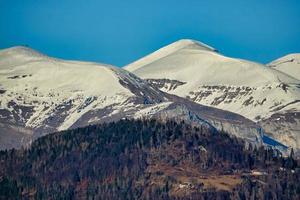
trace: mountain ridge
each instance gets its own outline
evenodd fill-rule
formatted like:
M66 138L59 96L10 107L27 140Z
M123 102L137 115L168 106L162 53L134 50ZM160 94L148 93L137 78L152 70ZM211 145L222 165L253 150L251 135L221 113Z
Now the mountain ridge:
M211 126L219 130L225 130L252 143L262 146L263 136L259 130L259 126L242 116L226 111L199 105L190 101L161 91L126 70L108 65L103 65L95 63L68 61L42 56L38 60L32 59L31 53L24 53L22 48L21 53L14 51L13 55L0 53L0 60L4 61L0 64L0 123L4 124L2 130L9 130L13 133L1 142L12 141L3 146L19 147L30 144L35 139L49 133L67 129L81 127L92 124L114 121L124 118L158 118L162 119L175 118L179 120L186 120L198 125ZM30 134L23 135L18 132L18 127L24 128Z

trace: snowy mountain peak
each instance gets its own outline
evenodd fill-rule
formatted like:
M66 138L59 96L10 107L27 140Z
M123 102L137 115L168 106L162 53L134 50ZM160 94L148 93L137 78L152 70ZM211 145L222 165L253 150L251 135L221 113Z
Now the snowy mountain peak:
M9 48L0 50L0 54L1 56L6 55L11 55L9 56L17 55L21 55L31 57L43 57L47 56L35 50L25 46L14 46Z
M106 109L108 114L115 107L120 107L120 105L126 105L129 110L134 104L131 102L148 102L161 101L162 98L158 97L157 92L147 88L142 80L122 69L111 66L94 63L61 60L44 56L29 48L17 47L0 51L0 122L13 124L29 128L37 129L42 128L51 131L66 129L73 125L84 115L91 115L90 110L96 111ZM89 122L97 121L97 117Z
M274 67L278 66L279 65L285 64L289 64L293 63L300 64L300 53L291 53L293 54L289 54L275 60L268 64L269 66Z
M217 51L216 49L208 45L198 41L190 39L183 39L179 40L167 46L169 47L178 48L178 50L184 48L193 48L205 50L212 51Z
M272 68L287 74L299 80L300 80L300 53L292 53L294 54L289 54L280 58L277 59L268 64L268 66L272 67Z
M23 46L16 46L9 48L0 50L0 67L6 66L6 67L14 65L18 65L23 64L27 62L32 62L40 60L47 60L51 59L47 56L37 51L27 47Z
M216 84L242 86L257 86L263 84L279 84L283 82L286 83L296 83L299 81L283 73L255 62L227 57L212 51L212 48L204 46L199 42L191 40L180 40L156 51L124 67L127 70L145 79L159 79L163 78L173 80L177 80L182 82L191 83L195 86ZM185 87L180 87L185 91L187 91ZM189 84L184 85L188 86Z
M189 39L181 39L166 46L161 48L154 52L124 67L126 70L130 71L134 71L145 65L150 64L160 59L177 52L184 49L195 50L205 51L212 52L216 53L218 51L216 49L198 41Z

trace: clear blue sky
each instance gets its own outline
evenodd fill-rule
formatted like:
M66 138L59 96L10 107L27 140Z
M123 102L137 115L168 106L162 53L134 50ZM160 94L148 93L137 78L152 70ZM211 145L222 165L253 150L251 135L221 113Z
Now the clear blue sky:
M229 56L242 58L265 63L289 53L300 52L300 0L294 0L154 0L110 0L104 1L96 0L0 0L0 49L25 44L46 54L61 58L101 62L121 66L129 63L165 45L182 38L189 38L201 41L218 49L221 53Z

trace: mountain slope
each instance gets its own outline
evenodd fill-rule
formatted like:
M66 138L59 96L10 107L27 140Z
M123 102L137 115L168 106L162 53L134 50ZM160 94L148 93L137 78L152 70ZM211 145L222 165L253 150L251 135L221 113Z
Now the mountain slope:
M74 61L68 61L52 58L28 48L20 47L15 47L0 51L0 132L6 133L1 135L0 147L4 149L9 148L18 148L24 145L28 145L31 141L43 135L57 131L117 120L124 118L158 118L164 120L175 117L178 121L184 120L194 124L226 131L257 145L261 145L263 141L263 134L257 124L239 115L221 110L200 105L179 97L165 93L150 85L145 81L125 70L108 65Z
M277 70L287 74L299 80L300 80L300 54L290 54L275 60L267 65Z
M126 71L107 65L82 62L67 61L50 58L31 49L20 47L15 47L0 51L0 92L1 90L0 122L14 126L18 126L30 128L35 130L33 134L37 135L78 126L77 121L92 110L96 111L101 110L107 114L115 115L125 109L128 112L146 103L157 103L164 100L160 93L152 89L142 81ZM90 113L88 123L97 123L98 118Z
M300 97L299 80L282 72L260 64L244 60L231 58L224 56L220 54L212 48L207 49L202 47L202 43L191 40L179 40L123 68L146 80L151 84L159 88L163 91L189 99L197 103L226 110L240 114L263 125L266 125L269 134L279 139L284 143L294 147L300 148L300 132L299 128L300 120L299 112L300 108ZM280 131L274 132L269 125L273 126L274 114L280 115L280 119L285 123L289 123L289 125ZM285 120L286 116L292 113L296 120L292 122ZM164 49L173 49L166 54ZM281 129L282 123L275 128ZM284 134L287 130L289 134Z
M232 199L236 200L249 199L300 199L300 187L298 183L300 176L299 163L291 157L283 158L273 149L255 148L245 149L243 141L230 137L226 134L215 134L213 130L205 127L197 128L183 122L177 123L171 120L164 123L157 120L122 120L117 122L101 125L97 125L65 131L48 135L35 141L29 149L0 151L0 199L132 199L179 199L183 200L192 199Z

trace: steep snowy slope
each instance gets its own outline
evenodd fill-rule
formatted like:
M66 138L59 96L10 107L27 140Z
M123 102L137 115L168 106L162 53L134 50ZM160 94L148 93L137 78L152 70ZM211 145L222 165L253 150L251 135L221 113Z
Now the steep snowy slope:
M299 80L300 80L300 54L290 54L275 60L267 65L277 70L287 74Z
M179 40L125 67L125 69L132 72L143 79L147 79L149 83L159 88L163 91L189 99L200 104L211 106L241 114L246 117L257 122L263 121L263 125L269 123L267 127L271 134L286 144L295 147L300 147L299 113L300 105L300 84L299 80L282 72L260 64L244 60L231 58L222 55L212 48L207 48L202 43L191 40ZM274 122L274 114L279 114L283 117L291 112L297 118L296 122L288 121L279 117L275 119L279 122L279 119L292 124L293 128L289 128L275 132L268 126ZM273 119L272 121L268 121L269 117ZM289 134L284 134L287 130Z
M145 81L125 70L102 64L61 60L48 57L31 49L22 47L15 47L0 51L0 149L11 148L18 148L29 143L34 139L50 132L83 126L126 118L157 117L165 120L170 118L183 119L199 125L208 126L215 129L223 130L256 144L262 144L263 135L258 125L240 115L200 105L179 97L165 93L151 86Z

